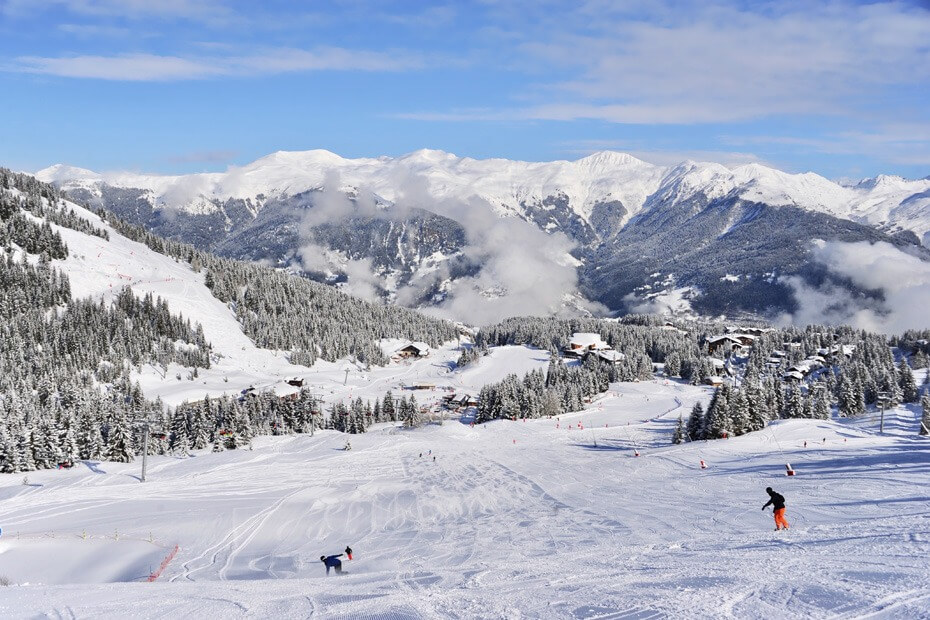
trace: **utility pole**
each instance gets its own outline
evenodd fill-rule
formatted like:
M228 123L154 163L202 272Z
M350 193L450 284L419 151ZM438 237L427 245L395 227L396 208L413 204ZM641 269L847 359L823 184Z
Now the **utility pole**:
M140 482L145 482L146 478L148 447L150 427L147 421L143 426L143 444L142 467Z
M889 404L890 396L888 392L878 392L878 400L881 412L880 417L880 434L883 434L884 422L884 415L886 404Z
M347 368L345 370L344 386L345 385L347 384L347 380L350 370L351 369Z

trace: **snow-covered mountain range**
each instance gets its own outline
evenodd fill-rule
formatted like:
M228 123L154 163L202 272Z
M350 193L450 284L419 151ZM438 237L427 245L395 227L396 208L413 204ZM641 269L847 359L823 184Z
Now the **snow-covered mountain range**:
M691 305L705 312L791 313L796 307L784 277L800 275L810 283L822 283L824 275L808 254L813 240L888 242L927 259L930 252L930 178L918 180L882 176L845 186L812 173L790 174L754 163L730 169L717 163L685 162L673 167L656 166L623 153L601 152L573 161L535 162L465 158L434 150L422 150L398 157L346 159L324 150L300 152L279 152L225 172L173 176L96 172L56 164L37 173L39 180L55 183L77 199L113 210L120 216L157 232L230 257L265 261L344 284L357 294L386 297L411 306L437 306L461 317L461 306L493 304L486 317L554 312L568 304L584 307L588 299L617 312L642 307L660 298L691 296Z
M431 196L438 199L478 196L492 203L503 214L522 214L521 205L540 204L552 196L564 196L574 212L590 223L596 205L617 200L626 210L621 222L662 201L682 202L699 192L712 199L729 195L773 205L793 205L893 231L904 229L913 231L930 246L930 177L913 181L886 174L851 185L841 185L814 173L790 174L758 164L728 168L720 164L688 161L672 167L656 166L624 153L602 151L574 161L528 162L499 159L479 160L426 149L398 157L347 159L325 150L274 153L249 164L223 172L173 176L130 173L101 173L59 164L39 171L36 178L69 189L87 189L99 195L102 186L143 189L156 208L172 208L194 213L208 213L217 209L217 201L283 197L321 188L336 177L346 191L365 189L389 201L402 200L412 177L426 181Z

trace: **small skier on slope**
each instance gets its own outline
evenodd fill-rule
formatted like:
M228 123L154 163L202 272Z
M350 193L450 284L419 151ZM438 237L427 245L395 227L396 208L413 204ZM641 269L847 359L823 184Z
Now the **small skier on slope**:
M789 525L785 518L785 498L780 494L772 490L772 487L767 487L766 490L770 497L769 501L763 505L762 510L771 505L773 506L773 513L777 531L781 529L789 529Z
M352 551L351 547L347 545L346 549L344 551L349 561L353 560L352 555L353 551Z
M343 573L342 568L342 562L338 558L344 554L337 554L339 555L321 556L320 559L324 564L326 568L326 573L328 576L331 568L335 569L335 573L338 575Z

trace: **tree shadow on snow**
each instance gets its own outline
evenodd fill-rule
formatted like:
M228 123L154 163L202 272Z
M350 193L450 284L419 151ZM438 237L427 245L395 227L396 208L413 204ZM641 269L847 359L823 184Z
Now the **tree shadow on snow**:
M912 441L903 441L894 446L869 448L864 454L853 446L849 448L849 455L832 451L829 455L813 453L802 450L797 450L783 454L786 460L792 463L799 476L818 476L824 478L838 477L846 479L850 474L925 473L930 475L930 442ZM770 463L755 465L740 465L738 460L730 460L726 465L709 474L729 476L737 472L747 474L770 474L778 468Z
M106 471L102 470L99 466L101 462L89 461L84 460L80 462L87 467L90 471L96 474L106 474Z
M583 443L574 443L573 446L590 451L600 452L607 451L622 451L631 452L637 449L628 440L614 439L598 439L596 444L592 441L587 441Z

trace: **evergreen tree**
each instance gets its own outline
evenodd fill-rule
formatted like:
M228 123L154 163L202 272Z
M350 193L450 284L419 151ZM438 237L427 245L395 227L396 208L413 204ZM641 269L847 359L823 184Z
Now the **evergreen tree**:
M927 368L930 363L930 359L927 355L922 349L918 349L915 353L913 357L912 364L912 368L916 370L919 369L923 369Z
M901 398L903 403L914 403L919 401L919 390L911 368L908 363L906 358L902 356L898 368L898 386L900 389Z
M685 425L683 419L681 415L679 416L675 431L673 435L672 442L674 444L681 444L684 440L686 433Z
M398 420L393 397L391 392L389 389L384 396L381 409L384 417L386 421L398 422Z
M830 419L831 409L827 389L822 389L820 390L816 390L813 395L812 417L816 419L826 420Z
M855 416L864 413L865 409L865 404L864 395L861 389L857 389L856 382L845 373L840 378L837 389L838 393L838 399L840 412L847 417Z
M784 409L782 417L790 419L795 418L805 418L804 400L800 388L796 386L791 386L786 390L786 395Z
M752 431L752 421L748 402L744 390L735 390L729 402L729 414L733 435L740 435Z
M729 414L729 405L730 389L728 384L724 383L721 387L717 389L707 410L705 417L705 430L703 434L703 438L710 439L718 439L727 436L733 435L733 429Z
M415 397L411 395L410 399L406 402L402 400L402 404L405 404L404 418L404 426L411 428L419 427L421 423L421 418L418 406Z
M113 420L110 426L107 439L106 460L118 462L130 462L134 461L136 451L134 446L133 435L128 422L123 414L117 414Z
M705 426L704 411L703 407L700 402L696 402L692 409L688 420L687 429L687 436L692 441L698 440L704 438L704 430Z

